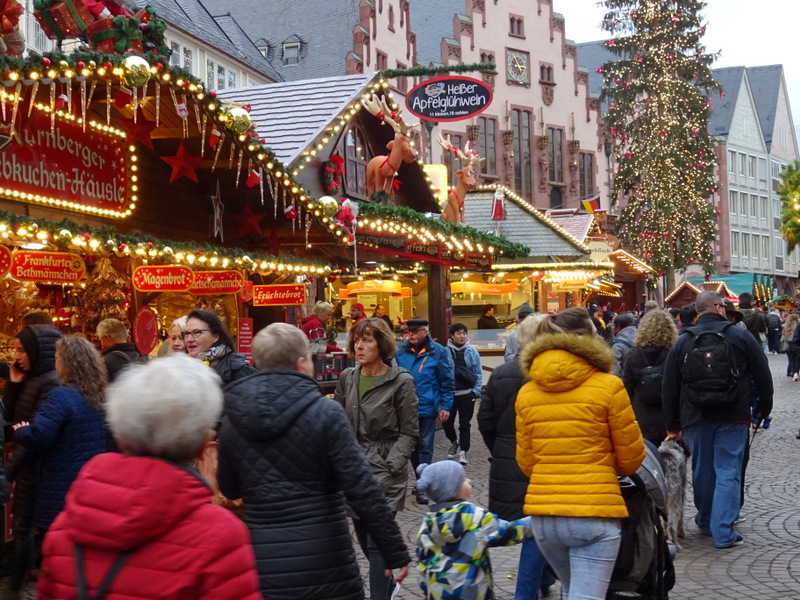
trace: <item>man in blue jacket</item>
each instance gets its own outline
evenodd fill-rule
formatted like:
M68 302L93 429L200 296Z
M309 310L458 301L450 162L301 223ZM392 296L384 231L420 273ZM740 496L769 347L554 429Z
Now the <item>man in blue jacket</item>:
M431 464L433 457L434 439L437 419L443 422L447 420L452 407L455 387L453 366L449 351L443 346L432 340L429 334L429 321L415 317L407 322L409 339L398 347L395 357L398 365L409 371L415 381L418 400L419 430L419 441L411 457L411 461L415 471L419 464ZM428 504L428 498L421 492L416 492L418 504Z

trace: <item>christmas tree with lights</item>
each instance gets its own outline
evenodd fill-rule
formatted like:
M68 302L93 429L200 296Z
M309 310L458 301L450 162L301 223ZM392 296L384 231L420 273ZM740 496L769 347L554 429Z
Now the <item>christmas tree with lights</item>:
M780 174L781 183L778 189L778 194L782 200L782 226L781 231L787 243L787 254L791 253L800 243L800 161L796 161Z
M603 97L609 102L606 123L617 165L611 197L625 204L618 220L619 234L623 242L650 263L653 268L665 274L669 290L674 284L674 273L694 262L702 262L707 273L713 272L717 214L710 197L716 192L714 142L707 130L711 106L709 94L713 89L722 92L712 76L710 66L716 57L701 44L705 28L700 21L700 12L706 3L698 0L604 0L607 11L602 27L616 37L605 42L606 48L620 58L599 68L604 77Z

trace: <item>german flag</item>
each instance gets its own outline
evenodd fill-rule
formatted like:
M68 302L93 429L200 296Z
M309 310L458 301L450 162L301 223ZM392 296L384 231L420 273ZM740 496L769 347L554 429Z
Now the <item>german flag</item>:
M586 212L590 214L594 213L600 209L600 201L598 197L591 199L582 201L583 206Z

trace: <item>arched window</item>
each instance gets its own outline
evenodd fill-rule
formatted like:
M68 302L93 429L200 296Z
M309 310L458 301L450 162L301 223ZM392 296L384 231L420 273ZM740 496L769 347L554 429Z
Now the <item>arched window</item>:
M365 137L362 131L354 126L345 134L345 177L346 193L351 196L358 197L366 200L366 171L367 159Z

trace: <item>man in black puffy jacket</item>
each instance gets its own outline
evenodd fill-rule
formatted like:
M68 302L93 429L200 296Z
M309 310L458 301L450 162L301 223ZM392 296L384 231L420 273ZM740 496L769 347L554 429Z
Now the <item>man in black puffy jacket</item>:
M264 600L311 599L363 600L363 586L348 528L346 504L363 521L384 558L387 569L400 569L394 580L399 582L407 575L410 555L386 500L340 404L323 396L315 380L308 340L301 330L283 323L274 323L254 336L253 354L259 373L232 382L225 389L225 406L219 436L219 490L229 499L244 499L242 517L250 531Z

